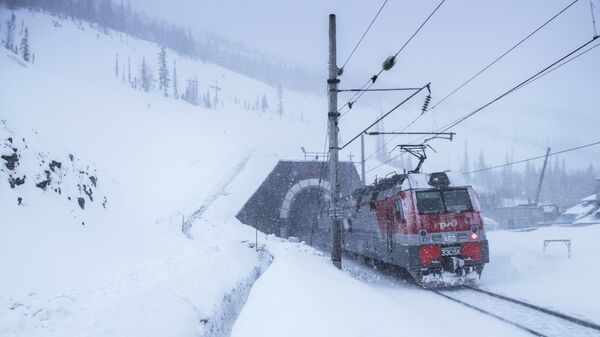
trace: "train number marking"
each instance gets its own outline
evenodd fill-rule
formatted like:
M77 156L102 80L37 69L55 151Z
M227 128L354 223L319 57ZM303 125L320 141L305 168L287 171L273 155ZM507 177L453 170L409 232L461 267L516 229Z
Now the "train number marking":
M456 256L460 255L460 247L443 247L441 250L441 256Z

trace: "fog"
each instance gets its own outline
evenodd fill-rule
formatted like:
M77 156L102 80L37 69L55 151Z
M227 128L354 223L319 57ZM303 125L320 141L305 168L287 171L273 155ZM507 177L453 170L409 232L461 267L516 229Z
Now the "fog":
M338 64L342 64L383 2L349 1L323 1L311 0L299 2L265 0L247 1L133 0L132 5L150 15L187 26L198 32L208 31L244 44L254 50L299 64L321 69L325 82L327 55L327 20L329 12L337 14L338 48ZM416 37L399 56L395 68L381 76L378 87L419 86L431 82L435 103L562 9L572 1L511 1L447 1ZM596 140L596 126L600 120L594 105L600 90L600 69L597 65L598 50L593 50L567 65L481 112L465 123L469 128L458 127L460 146L452 147L461 151L469 133L481 131L541 147L550 146L557 149L589 143ZM421 128L433 129L474 110L554 62L593 37L593 30L589 1L580 1L490 69L441 105L422 123ZM389 1L370 31L346 67L346 77L342 76L340 87L358 87L377 70L384 59L398 50L439 2L435 1ZM364 103L385 111L399 100L397 93L365 95ZM363 124L350 114L344 124L355 133ZM407 121L401 112L387 121L391 129ZM578 154L588 159L595 152L583 150ZM588 165L588 161L581 159L579 165ZM348 97L341 95L341 106ZM505 152L506 147L498 147L498 151ZM519 149L513 149L520 158Z

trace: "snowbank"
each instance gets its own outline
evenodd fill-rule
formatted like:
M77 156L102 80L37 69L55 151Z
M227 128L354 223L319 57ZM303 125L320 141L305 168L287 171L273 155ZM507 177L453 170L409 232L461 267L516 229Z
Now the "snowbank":
M600 294L597 290L599 274L595 266L600 255L600 247L597 242L600 235L600 224L582 227L551 227L525 232L496 231L488 232L490 252L490 263L484 271L480 286L499 292L578 317L600 323L600 311L597 306L600 301ZM568 257L567 247L561 243L550 243L543 252L544 240L563 239L571 240L571 258Z

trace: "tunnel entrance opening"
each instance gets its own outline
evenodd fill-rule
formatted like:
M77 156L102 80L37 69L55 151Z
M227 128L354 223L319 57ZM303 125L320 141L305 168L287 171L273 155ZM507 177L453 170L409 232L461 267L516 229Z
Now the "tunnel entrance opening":
M329 241L330 232L327 219L327 210L329 206L329 198L325 189L318 187L306 188L298 192L290 208L289 218L289 228L288 226L289 235L297 237L300 241L304 241L309 245L318 248L325 248Z

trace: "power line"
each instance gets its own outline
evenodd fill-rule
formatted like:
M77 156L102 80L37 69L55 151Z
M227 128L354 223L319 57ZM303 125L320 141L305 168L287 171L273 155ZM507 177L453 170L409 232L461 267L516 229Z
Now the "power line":
M494 99L470 113L463 116L451 123L443 127L441 132L445 132L451 128L457 125L496 102L514 92L520 89L534 80L543 74L570 57L596 40L599 37L595 37L590 40L569 53L545 68L535 74Z
M494 166L481 169L475 170L468 172L460 172L463 174L470 174L500 168L514 165L534 160L540 159L546 157L546 154L537 156L501 165ZM548 157L581 149L597 145L600 145L600 141L592 143L572 148L563 150L557 152L549 153Z
M421 89L419 88L412 88L408 87L406 88L388 88L368 89L343 89L337 90L338 94L340 92L352 92L369 91L373 92L392 91L415 91Z
M526 84L524 86L528 85L532 83L549 74L554 71L559 69L563 66L578 58L583 55L599 46L600 46L600 43L597 44L583 51L567 60L551 69L550 69L544 73L533 79Z
M384 2L379 9L375 16L370 23L353 49L352 51L340 69L344 69L347 64L352 57L359 46L374 23L385 6L389 0L385 0Z
M390 68L386 69L383 65L379 72L366 81L361 87L361 91L354 94L343 106L338 109L338 114L343 108L347 107L349 108L341 117L345 116L351 109L353 104L369 89L373 86L377 79L382 74L384 70L389 70L395 63L395 59L405 48L413 39L443 4L447 0L442 0L428 16L421 24L415 32L411 36L398 50L394 55L389 57L386 61L390 60L391 64Z
M425 25L430 19L444 3L447 0L442 0L438 5L429 15L425 20L413 34L397 52L395 53L394 58L398 56L398 55L411 41L419 32Z
M440 100L433 106L426 111L432 110L476 78L491 67L496 63L503 58L520 45L539 31L575 4L580 0L575 0L552 17L521 40L516 44L493 61L486 66L481 70L459 86ZM365 159L366 160L372 157L379 151L397 137L393 136L379 148ZM401 132L405 131L407 129L420 119L423 114L419 114L416 118L411 121L407 126L403 128ZM551 70L552 71L557 69L561 66L559 66L555 69ZM393 131L401 129L399 128ZM539 76L541 77L546 74Z
M572 57L571 56L587 46L600 37L598 35L560 59L511 89L483 106L468 114L456 120L437 130L436 132L445 132L475 114L509 94L516 91L546 75L551 72L556 70L575 59L599 46L600 43ZM366 170L366 173L370 172L382 166L403 155L402 153L370 169ZM420 137L417 141L422 139L425 137ZM567 62L563 60L568 59Z
M398 136L399 135L393 135L388 141L384 142L384 144L378 148L372 153L367 157L366 156L365 161L371 158L376 155L376 153L380 151L382 149ZM401 133L408 129L411 126L422 116L423 116L423 113L421 113L408 124L404 127L400 127L392 131L393 132L397 132Z
M428 87L431 83L428 83L417 91L412 94L404 100L395 106L383 115L370 125L362 131L360 132L354 137L340 148L340 150L344 149L346 147L355 140L360 137L360 135L364 133L379 122L385 118L394 111L412 98L424 89Z
M434 109L448 98L453 95L464 87L495 64L534 35L543 28L579 1L580 0L575 0L541 25L517 43L478 72L466 81L460 85L430 108L430 110Z

